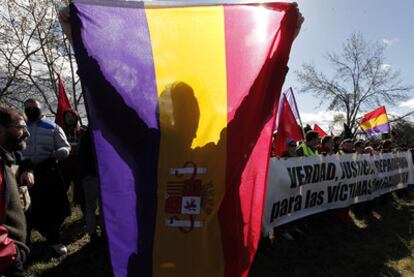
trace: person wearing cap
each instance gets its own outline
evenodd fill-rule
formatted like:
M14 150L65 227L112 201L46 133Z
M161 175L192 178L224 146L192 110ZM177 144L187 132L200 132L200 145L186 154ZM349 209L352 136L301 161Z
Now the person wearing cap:
M333 210L333 211L341 223L349 225L349 224L354 223L349 215L349 209L348 207L346 208L340 208ZM343 140L340 145L338 155L342 155L355 153L354 152L354 144L352 140L348 138Z
M350 138L343 140L340 145L340 149L338 153L341 155L354 153L354 145L352 139L348 139Z
M306 135L305 142L302 142L299 146L296 152L297 152L297 156L307 156L305 157L312 156L318 156L319 154L317 148L320 142L320 138L318 132L311 130L306 133Z
M295 140L291 138L287 138L286 141L286 149L282 156L280 157L297 157L296 148L297 148L297 144Z
M364 149L364 154L368 154L372 156L372 155L377 154L377 153L372 146L366 146Z

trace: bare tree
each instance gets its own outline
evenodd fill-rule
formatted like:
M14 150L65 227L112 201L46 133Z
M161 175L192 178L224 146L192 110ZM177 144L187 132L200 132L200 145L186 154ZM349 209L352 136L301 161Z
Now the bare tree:
M326 57L333 70L333 74L329 77L325 74L318 71L314 65L310 64L304 64L302 70L297 73L297 79L302 85L300 91L306 93L311 93L323 103L328 103L328 110L340 111L345 113L345 122L355 134L358 127L357 119L361 112L369 110L381 105L386 104L394 105L399 102L408 98L408 94L414 87L410 85L404 84L400 77L400 72L395 70L389 65L385 63L384 53L385 47L379 42L367 42L361 33L354 33L345 41L341 54L333 53L327 53Z
M393 120L392 126L392 130L393 140L399 145L404 145L410 147L414 147L414 126L413 122L410 121L405 119L400 118Z
M82 97L80 84L77 75L73 52L63 33L57 18L57 11L60 6L67 3L63 1L51 0L0 0L0 46L0 65L4 72L0 72L0 102L7 105L16 105L28 98L34 96L47 105L50 114L55 114L58 94L57 74L60 74L66 85L73 106L76 110L82 106Z

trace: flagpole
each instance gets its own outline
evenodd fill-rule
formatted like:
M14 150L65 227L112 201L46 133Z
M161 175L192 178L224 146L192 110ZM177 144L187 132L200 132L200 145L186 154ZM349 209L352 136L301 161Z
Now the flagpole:
M289 90L291 91L292 98L293 97L295 108L298 113L299 117L299 121L303 135L304 138L306 138L306 135L304 131L303 125L299 112L296 101L295 96L293 92L293 90L290 86Z

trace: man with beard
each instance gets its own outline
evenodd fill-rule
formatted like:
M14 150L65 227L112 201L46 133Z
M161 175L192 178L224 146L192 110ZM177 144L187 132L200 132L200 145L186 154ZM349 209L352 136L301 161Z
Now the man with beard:
M66 138L64 131L59 126L52 122L42 118L41 107L39 102L33 99L29 99L24 102L25 113L28 119L28 130L32 134L28 141L27 149L23 152L24 158L29 159L33 163L35 178L35 185L29 190L31 198L32 206L27 214L28 232L29 236L32 228L37 229L47 240L51 247L57 255L61 256L67 253L67 248L60 242L60 229L65 218L70 215L70 208L63 179L59 167L59 161L66 159L69 155L71 147Z
M0 107L0 224L0 276L24 276L23 267L23 263L29 251L26 245L26 223L23 208L21 204L14 168L15 166L13 152L23 150L26 146L26 140L29 135L24 117L25 116L13 109ZM26 178L25 181L33 181L31 174L26 172L21 178Z

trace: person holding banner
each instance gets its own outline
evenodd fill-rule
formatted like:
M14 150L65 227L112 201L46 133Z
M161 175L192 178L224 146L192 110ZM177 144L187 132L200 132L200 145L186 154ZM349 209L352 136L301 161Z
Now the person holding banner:
M359 140L355 142L354 145L355 153L360 154L364 154L364 142L363 140Z
M341 143L342 138L340 136L337 136L333 137L334 150L333 148L333 150L335 154L338 153L339 149L339 147Z
M319 133L315 131L311 130L306 133L306 141L301 143L298 148L297 151L297 156L307 156L305 157L312 156L318 156L319 154L317 148L318 144L319 146L320 140Z
M269 235L270 240L273 241L275 238L275 234L280 233L281 237L289 241L293 241L295 238L294 233L297 234L302 235L306 234L297 226L298 220L293 223L285 224L277 228L274 228L273 231ZM294 139L290 138L286 138L286 149L284 153L282 154L281 158L288 158L297 157L296 149L297 145L297 143Z
M325 155L329 155L334 154L334 144L332 136L327 135L322 138L320 147L318 147L318 152L321 154Z
M290 138L287 138L286 141L286 150L282 156L280 157L297 157L296 149L297 145L297 143L294 139Z
M348 225L352 223L353 222L349 215L349 208L340 208L334 210L337 217L341 223ZM344 139L340 145L340 149L338 153L338 155L342 155L355 153L354 152L354 145L351 139Z
M354 145L351 139L344 139L340 145L339 155L349 154L354 153Z

